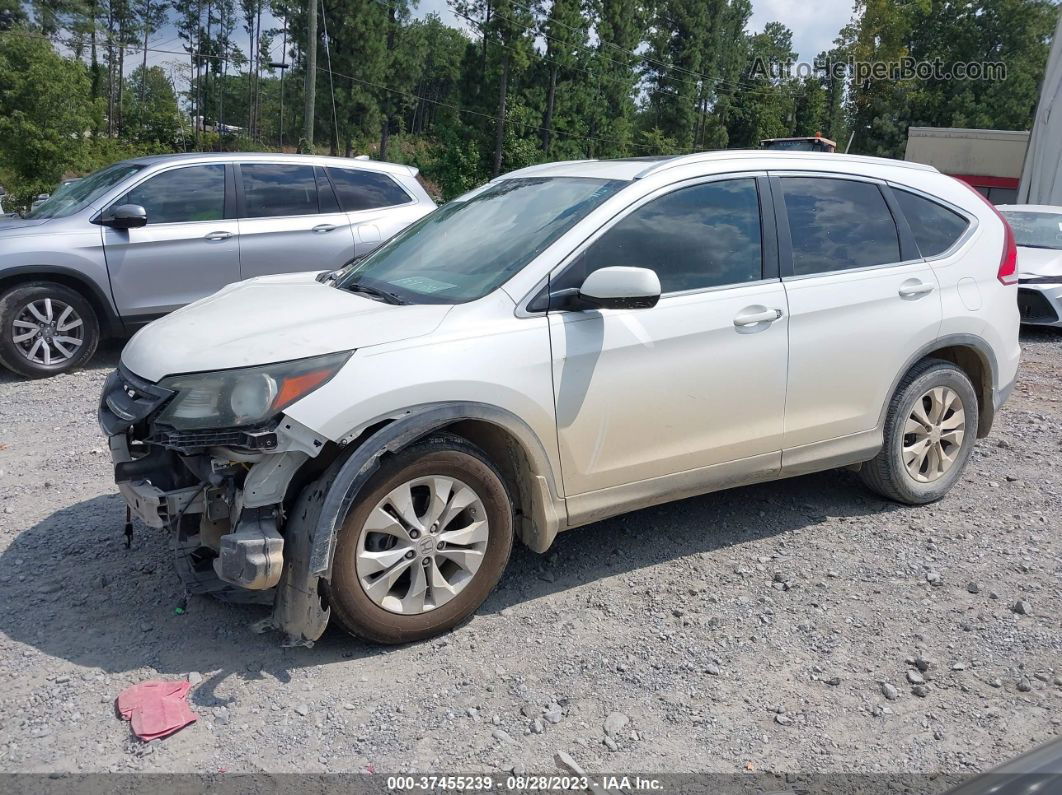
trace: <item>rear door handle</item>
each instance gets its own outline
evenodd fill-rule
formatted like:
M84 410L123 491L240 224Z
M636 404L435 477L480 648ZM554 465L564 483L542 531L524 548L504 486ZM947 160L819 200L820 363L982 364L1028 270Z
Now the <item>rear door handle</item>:
M321 233L328 232L334 230L337 226L330 224L320 224L314 227L310 230L316 233Z
M934 289L933 285L925 282L912 280L904 283L899 288L898 293L901 298L912 298L931 293Z
M734 325L738 327L745 327L767 322L774 322L782 317L782 310L775 308L754 312L742 312L734 318Z
M215 231L208 234L204 237L208 240L218 241L227 239L232 237L233 233L226 231Z

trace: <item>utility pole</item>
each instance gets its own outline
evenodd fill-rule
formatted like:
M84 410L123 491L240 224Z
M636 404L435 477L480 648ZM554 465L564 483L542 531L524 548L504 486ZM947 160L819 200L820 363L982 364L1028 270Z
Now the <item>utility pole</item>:
M303 147L309 151L313 151L315 103L317 39L317 0L308 0L308 9L305 75L305 85L304 92L305 96L303 130Z

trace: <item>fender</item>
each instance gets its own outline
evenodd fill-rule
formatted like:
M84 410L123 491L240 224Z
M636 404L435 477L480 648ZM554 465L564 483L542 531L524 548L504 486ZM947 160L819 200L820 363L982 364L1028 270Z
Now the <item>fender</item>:
M312 574L326 577L330 570L335 546L337 529L365 484L378 468L382 455L395 453L435 430L460 420L481 420L502 427L518 439L534 470L533 484L534 528L523 540L534 550L540 552L548 548L556 534L566 524L566 513L556 487L556 481L544 447L528 425L511 412L491 405L472 402L446 402L420 405L406 409L394 420L368 437L344 460L332 480L314 527L308 568Z
M55 281L81 290L85 297L97 312L102 336L122 336L126 331L125 326L113 308L110 296L101 289L99 285L79 271L62 266L46 265L20 265L0 269L0 289L29 281L48 280L50 276Z
M988 376L988 393L985 395L985 384L974 384L982 400L983 407L979 417L978 437L982 438L988 435L994 420L995 412L1007 395L997 395L998 390L997 383L998 364L991 346L982 338L976 335L959 333L942 336L924 346L908 359L895 377L886 395L879 417L877 428L883 428L889 405L901 379L915 363L937 350L950 347L968 347L977 353Z

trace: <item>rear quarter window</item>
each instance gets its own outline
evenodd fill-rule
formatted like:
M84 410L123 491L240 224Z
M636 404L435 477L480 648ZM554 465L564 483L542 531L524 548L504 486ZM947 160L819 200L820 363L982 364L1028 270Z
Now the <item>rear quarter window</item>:
M329 167L328 172L335 186L339 201L343 210L349 212L394 206L410 202L411 198L397 183L386 174L363 170Z
M946 251L954 245L965 232L970 222L964 217L934 201L902 189L893 187L893 193L910 227L922 256L927 258L936 256Z

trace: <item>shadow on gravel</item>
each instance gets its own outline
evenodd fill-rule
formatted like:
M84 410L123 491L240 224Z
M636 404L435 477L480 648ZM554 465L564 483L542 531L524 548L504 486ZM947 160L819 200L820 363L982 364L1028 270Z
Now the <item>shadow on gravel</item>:
M51 656L114 674L150 667L167 676L193 671L222 671L196 690L195 701L206 706L226 703L214 690L230 675L250 680L270 676L286 682L294 669L386 654L389 650L357 641L332 627L313 649L281 649L276 634L253 635L249 625L268 614L268 607L223 604L206 597L193 598L184 614L178 611L183 592L171 565L167 534L138 525L131 550L123 548L124 505L117 495L106 495L64 508L17 536L0 557L0 632ZM538 556L522 547L516 548L504 579L479 612L490 614L509 606L611 576L801 528L811 528L829 516L862 516L900 509L867 493L849 473L837 471L703 496L633 513L562 534L547 556Z
M562 533L546 556L539 556L522 547L515 549L505 577L479 612L490 613L550 593L692 555L706 553L799 529L810 530L829 517L854 517L886 514L907 509L895 503L884 501L865 489L851 472L838 470L713 493L631 513Z

